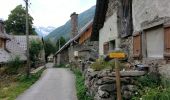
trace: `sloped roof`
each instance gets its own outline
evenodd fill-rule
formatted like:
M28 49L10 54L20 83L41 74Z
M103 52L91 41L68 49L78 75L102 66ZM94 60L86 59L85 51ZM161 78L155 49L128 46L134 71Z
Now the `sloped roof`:
M89 28L90 28L90 27L93 23L93 19L90 21L82 28L81 29L78 33L78 35L77 35L73 38L68 41L65 45L61 47L61 49L56 52L55 55L59 53L63 50L73 42L78 39L81 35L83 35L84 32Z
M5 48L0 48L0 63L7 63L10 59L14 59L16 56L20 57L20 60L25 61L27 59L25 53L24 49L20 47L19 46L16 41L14 37L11 35L6 34L6 36L9 40L6 41L6 48L4 49Z

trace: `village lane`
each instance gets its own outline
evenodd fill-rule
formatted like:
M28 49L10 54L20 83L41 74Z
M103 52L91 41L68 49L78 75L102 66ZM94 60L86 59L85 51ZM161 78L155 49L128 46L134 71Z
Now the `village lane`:
M52 63L48 63L46 66L47 68L44 72L41 78L32 86L17 98L16 100L77 100L75 85L75 78L74 76L69 69L59 68L52 68L53 64Z

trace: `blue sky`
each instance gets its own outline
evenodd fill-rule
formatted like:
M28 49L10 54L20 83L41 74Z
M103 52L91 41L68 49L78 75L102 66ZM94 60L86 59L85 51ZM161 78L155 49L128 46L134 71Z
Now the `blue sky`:
M77 12L78 14L89 8L94 5L95 5L96 1L97 0L28 0L32 3L31 4L29 8L29 12L32 16L34 19L34 25L37 26L45 26L43 27L52 26L57 27L63 25L66 21L70 19L70 14L73 12ZM7 19L9 14L11 13L9 12L17 6L17 5L21 4L25 6L24 1L25 0L0 0L0 18L2 18L5 20Z

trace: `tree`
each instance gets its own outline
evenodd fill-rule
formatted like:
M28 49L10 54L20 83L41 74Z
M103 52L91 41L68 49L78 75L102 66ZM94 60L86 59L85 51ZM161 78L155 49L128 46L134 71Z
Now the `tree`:
M34 67L35 62L38 61L38 56L43 48L43 45L41 41L39 40L33 40L31 41L30 42L30 50L29 48L30 55L30 59Z
M17 5L15 9L10 12L12 13L8 16L8 20L5 21L5 26L7 33L13 33L15 35L25 35L26 25L25 20L26 22L26 18L25 15L26 17L26 12L25 8L21 5ZM33 17L32 19L31 15L28 14L29 26L29 30L30 34L34 35L36 34L35 30L32 25L33 25Z
M59 49L59 45L60 47L61 48L66 42L66 41L64 37L60 37L57 41L56 44L56 48L58 52Z
M45 60L47 61L49 55L54 54L56 52L56 48L50 40L48 39L49 40L45 40L44 42L45 56Z

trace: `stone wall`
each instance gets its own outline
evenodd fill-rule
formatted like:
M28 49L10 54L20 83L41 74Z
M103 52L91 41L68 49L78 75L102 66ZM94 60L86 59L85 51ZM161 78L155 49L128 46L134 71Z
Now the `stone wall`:
M141 26L142 23L148 21L148 22L151 21L156 18L166 17L170 17L170 11L168 7L170 6L170 4L169 0L162 0L164 1L158 0L133 0L132 7L133 7L132 11L133 9L133 21L134 31L140 31L142 27Z
M116 83L115 72L108 70L99 71L95 71L92 69L87 69L87 71L85 73L85 84L88 90L88 94L92 96L94 96L94 100L116 100ZM122 71L120 72L121 76L121 89L122 97L126 99L126 100L130 100L137 92L138 88L137 89L136 83L134 79L134 77L141 76L145 74L145 72L141 71Z
M122 50L127 54L128 54L128 61L131 62L133 61L133 37L131 36L129 37L120 39L120 45L119 45Z

